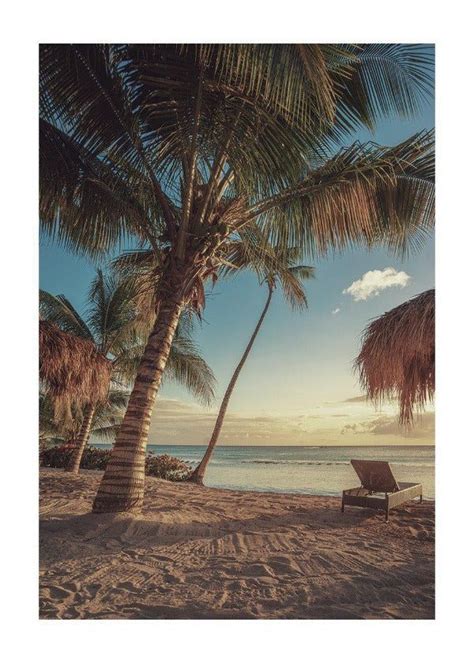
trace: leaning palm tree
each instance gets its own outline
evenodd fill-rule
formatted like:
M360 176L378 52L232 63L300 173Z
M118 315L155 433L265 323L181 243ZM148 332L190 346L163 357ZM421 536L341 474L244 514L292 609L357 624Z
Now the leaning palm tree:
M113 383L128 382L133 379L144 350L144 341L142 333L149 323L137 314L135 300L137 295L134 283L129 279L121 279L114 275L105 276L99 269L91 285L86 313L83 317L63 294L56 296L44 291L40 291L40 312L43 317L59 326L72 337L93 345L97 353L111 366L112 374L108 379L107 391L112 378ZM179 381L204 403L209 403L213 396L214 377L211 370L199 354L188 333L184 331L178 333L170 353L170 361L167 368L168 377ZM98 405L105 400L100 401L92 394L84 405L81 424L74 442L74 449L65 470L78 473L83 452L90 436Z
M361 350L355 362L361 385L370 399L379 404L383 399L397 397L399 404L399 419L401 424L410 425L413 420L413 409L418 408L421 412L428 401L433 401L435 390L435 291L432 289L424 292L389 311L370 323L364 331Z
M265 285L267 289L267 295L265 303L254 330L249 340L242 356L233 373L223 397L208 446L202 459L191 475L188 480L201 485L203 484L206 469L219 438L230 400L240 374L251 351L269 309L273 295L278 285L280 285L285 298L293 309L299 309L307 307L307 301L302 281L314 277L314 267L297 264L299 251L295 249L277 249L270 264L270 268L262 278L261 285ZM260 261L256 262L257 272L261 270Z
M393 113L410 116L416 113L431 89L432 56L422 44L339 45L255 44L231 45L42 45L40 52L40 212L44 230L71 249L97 255L109 251L119 240L132 237L163 259L157 288L158 312L136 376L126 413L93 507L96 512L140 509L144 493L144 459L152 408L159 389L180 316L191 299L203 300L203 283L218 269L228 242L255 224L275 243L296 246L317 256L361 242L370 246L377 242L401 251L428 231L433 219L433 134L420 133L394 148L368 144L336 149L358 126L373 128L378 117Z

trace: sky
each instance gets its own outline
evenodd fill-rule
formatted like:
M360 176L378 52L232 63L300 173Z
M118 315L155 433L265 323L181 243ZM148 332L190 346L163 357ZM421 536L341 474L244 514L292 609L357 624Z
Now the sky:
M220 440L223 445L301 445L434 444L434 412L431 406L410 431L398 427L396 403L386 403L378 410L363 397L352 368L353 361L359 351L361 332L371 320L419 293L434 286L434 239L432 235L420 249L403 260L384 250L355 249L314 262L317 278L306 282L308 309L300 313L292 311L277 293L232 397ZM154 444L206 444L211 433L219 403L264 305L266 292L249 272L224 280L209 289L202 325L196 331L195 338L217 379L216 401L208 408L200 407L183 388L171 382L163 386L153 412L149 443ZM68 253L44 237L40 246L40 287L55 294L65 294L79 310L83 310L88 289L97 267L88 260ZM417 118L410 120L391 119L380 122L374 134L361 132L353 138L392 146L416 132L434 127L434 101L427 104Z

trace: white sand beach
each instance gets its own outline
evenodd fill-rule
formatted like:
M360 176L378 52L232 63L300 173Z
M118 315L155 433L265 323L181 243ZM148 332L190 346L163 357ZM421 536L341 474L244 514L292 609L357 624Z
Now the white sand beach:
M92 515L89 510L102 473L84 470L77 476L54 469L40 469L40 618L45 619L109 619L306 618L429 619L434 618L434 502L414 503L394 509L387 524L382 513L348 507L342 515L338 498L304 495L223 490L148 478L143 515Z

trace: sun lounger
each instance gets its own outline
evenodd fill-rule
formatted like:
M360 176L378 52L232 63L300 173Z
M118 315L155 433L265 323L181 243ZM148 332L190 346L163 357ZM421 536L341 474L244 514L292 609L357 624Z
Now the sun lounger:
M393 474L389 463L384 461L356 460L350 461L361 482L361 486L343 491L341 509L343 513L345 505L349 505L375 509L381 509L385 511L385 520L388 521L389 509L409 501L419 496L422 503L422 484L397 482Z

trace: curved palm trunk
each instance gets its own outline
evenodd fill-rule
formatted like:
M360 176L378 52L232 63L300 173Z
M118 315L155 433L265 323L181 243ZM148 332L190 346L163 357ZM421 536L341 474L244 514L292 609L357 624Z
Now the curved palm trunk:
M65 467L65 471L72 472L77 474L79 471L80 465L85 448L90 436L92 422L96 407L89 403L84 410L84 416L79 434L73 451Z
M169 289L175 293L161 299L159 311L145 349L137 374L126 412L93 505L93 512L115 512L140 510L143 504L145 477L145 455L151 416L156 396L160 386L174 336L184 303L182 284L185 278L181 275L180 283L169 282Z
M241 359L234 372L224 395L218 414L214 428L204 456L197 468L193 472L187 481L202 485L206 469L211 457L219 437L230 400L233 391L240 373L249 355L256 338L269 308L274 289L269 285L269 291L268 296L263 310L253 333L249 341Z
M172 299L168 301L162 301L158 315L146 346L128 404L127 410L122 423L110 458L93 505L93 512L110 512L138 510L142 507L144 494L146 446L152 411L159 388L183 305L181 300Z

